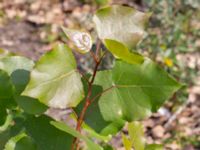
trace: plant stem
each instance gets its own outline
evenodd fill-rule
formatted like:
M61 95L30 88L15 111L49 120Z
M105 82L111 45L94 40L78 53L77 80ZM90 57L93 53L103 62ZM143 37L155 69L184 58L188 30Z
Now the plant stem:
M112 86L104 90L100 93L93 97L90 101L92 104L95 100L95 99L102 95L102 94L107 92L116 86Z
M86 98L85 103L82 110L80 115L78 119L77 125L76 126L76 130L79 132L81 132L81 127L84 120L85 115L88 108L91 103L91 102L90 98L92 93L92 86L94 82L98 68L104 56L104 55L99 59L98 59L96 54L96 57L92 51L91 54L93 57L95 62L96 62L92 77L93 78L89 81L88 88L88 92ZM74 138L71 148L71 150L75 150L74 149L76 146L76 150L80 149L79 148L77 144L78 139L76 138ZM95 51L99 51L100 47L101 46L97 46L97 50Z

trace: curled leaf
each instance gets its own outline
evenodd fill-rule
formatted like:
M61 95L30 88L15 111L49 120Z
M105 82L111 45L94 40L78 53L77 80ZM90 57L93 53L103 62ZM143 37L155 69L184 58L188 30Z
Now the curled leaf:
M72 29L70 29L62 27L62 29L66 35L70 40L73 44L73 46L76 48L74 49L81 53L86 53L90 51L92 46L92 39L89 33L76 30Z

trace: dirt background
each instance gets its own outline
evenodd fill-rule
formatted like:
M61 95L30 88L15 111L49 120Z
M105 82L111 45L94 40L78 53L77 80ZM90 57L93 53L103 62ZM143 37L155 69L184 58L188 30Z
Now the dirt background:
M66 40L60 29L61 24L62 25L73 28L83 28L93 33L93 28L94 26L91 20L93 14L100 6L92 2L83 2L76 0L0 0L0 48L5 49L24 56L37 60L45 52L50 50L55 43L59 41L66 42ZM173 101L169 102L150 118L144 121L146 139L148 143L165 143L165 150L200 150L200 136L200 77L196 72L194 79L195 84L188 85L186 92L188 93L187 100L179 105L174 105ZM189 66L194 66L200 69L200 54L198 50L193 52L187 53L177 55L180 61ZM128 0L116 0L111 3L124 4L135 7L141 10L147 9L145 4L140 1ZM63 120L67 120L66 115L70 112L67 110L52 110L48 113L54 117ZM76 56L78 60L83 65L79 66L85 70L91 69L91 62L87 61L87 55L83 58L78 55ZM123 150L122 146L120 134L112 141L117 150ZM104 64L105 67L112 62L108 62L108 64ZM123 133L126 133L126 129L124 129Z

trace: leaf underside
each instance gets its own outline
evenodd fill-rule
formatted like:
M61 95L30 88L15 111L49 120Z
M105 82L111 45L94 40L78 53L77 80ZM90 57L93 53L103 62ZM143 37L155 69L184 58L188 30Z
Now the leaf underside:
M76 67L76 62L71 50L66 46L62 44L59 44L51 51L47 53L43 56L41 58L36 64L34 68L31 73L31 79L22 95L28 96L39 99L41 102L51 107L57 108L61 108L74 107L83 99L84 95L82 83L80 74L77 72Z

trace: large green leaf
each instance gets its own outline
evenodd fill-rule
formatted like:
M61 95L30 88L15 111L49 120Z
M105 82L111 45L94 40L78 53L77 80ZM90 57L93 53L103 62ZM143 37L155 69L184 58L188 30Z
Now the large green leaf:
M24 57L18 56L11 56L9 57L5 57L1 59L0 60L0 69L1 69L7 72L11 77L12 83L14 84L16 91L15 95L19 95L24 89L29 80L29 71L33 68L34 62L31 60Z
M51 126L50 121L54 121L52 119L46 116L43 115L39 117L29 116L28 117L25 123L25 126L27 135L31 137L36 144L38 150L69 150L71 146L73 140L73 136L72 136L69 134L62 131L61 131L52 125Z
M41 102L51 107L60 108L73 107L77 105L83 98L84 97L84 93L80 74L77 72L76 67L76 62L74 57L71 51L68 47L63 44L59 44L51 51L47 53L43 56L41 58L36 64L36 65L31 73L31 79L22 95L28 96L39 99Z
M134 58L132 53L127 53L125 49L120 49L124 45L121 45L119 49L118 47L116 50L112 49L111 50L109 45L112 45L116 43L103 41L106 39L114 40L122 44L123 44L129 49L135 48L136 45L141 41L145 34L144 27L148 20L150 15L149 13L145 13L138 11L135 9L128 7L116 5L114 5L110 7L103 8L97 11L93 19L96 25L97 33L100 38L105 44L110 51L116 56L124 59L128 56L128 61L131 57ZM126 54L126 57L118 55L124 50Z
M73 136L78 138L81 139L86 142L87 146L87 150L103 150L103 149L88 138L85 136L81 134L74 129L70 127L64 123L60 122L56 122L54 121L50 123L55 126L57 128L70 134L73 135Z
M114 121L120 119L120 118L124 120L130 121L137 120L141 119L150 115L152 111L156 111L167 99L171 97L174 92L179 89L181 85L178 83L163 70L150 60L146 60L142 65L137 64L134 65L125 63L120 61L117 61L113 69L114 70L102 71L98 72L96 77L95 84L103 86L104 90L111 87L111 89L103 93L99 100L98 104L103 117L107 121Z

